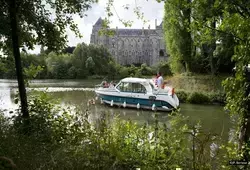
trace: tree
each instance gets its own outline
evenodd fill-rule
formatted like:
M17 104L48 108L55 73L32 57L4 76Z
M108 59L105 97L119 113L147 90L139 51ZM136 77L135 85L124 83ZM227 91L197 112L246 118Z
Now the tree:
M88 50L88 46L84 43L80 44L79 43L73 52L72 65L76 67L75 68L77 73L77 78L85 78L87 75L85 64L85 62L87 59Z
M249 151L250 145L250 109L249 105L250 101L250 96L246 92L249 85L246 80L245 75L245 66L250 63L250 34L248 30L250 29L250 11L249 13L250 5L250 1L246 1L243 6L241 1L233 1L229 0L221 1L218 0L214 2L213 10L219 12L221 17L220 23L217 27L213 27L206 24L201 20L197 20L197 24L201 29L206 30L211 30L216 32L219 39L223 39L224 35L229 35L233 40L232 42L234 46L234 54L232 58L236 65L236 70L235 77L230 77L225 80L223 84L226 92L226 97L227 101L226 108L230 113L232 115L237 115L239 119L236 124L238 129L237 128L238 146L238 155L246 160L250 159ZM214 39L213 34L205 34L205 39ZM198 1L203 1L201 0L195 0Z
M28 118L29 116L27 104L27 99L24 82L19 48L24 47L31 49L33 48L35 44L39 44L49 48L47 50L53 50L58 51L63 48L64 48L67 41L67 37L65 33L66 28L69 26L71 30L75 32L77 36L80 36L77 26L74 22L72 16L68 14L78 14L82 17L84 16L84 12L89 9L91 4L98 1L94 0L81 0L77 1L65 0L58 1L30 0L2 0L0 3L0 19L1 23L0 36L0 48L2 49L7 53L11 53L11 48L15 59L15 64L19 91L23 116L24 118ZM55 20L50 19L53 11L55 12Z
M88 69L89 73L93 75L94 73L95 62L94 62L92 57L88 57L86 61L85 67Z
M189 0L178 1L174 0L167 0L169 1L165 1L164 14L164 30L167 47L169 51L171 63L172 68L176 71L180 71L179 67L181 62L186 72L190 72L190 68L193 50L194 46L193 47L193 42L191 34L190 26L191 20L191 1Z
M193 39L195 40L197 45L201 52L200 57L204 58L206 61L210 69L210 72L213 76L218 70L218 68L221 63L219 58L215 58L219 56L220 49L216 51L217 45L221 44L225 39L220 38L222 37L221 33L217 32L216 31L216 26L221 20L222 16L222 12L221 10L216 8L216 0L210 0L206 1L202 0L196 0L192 2L192 6L193 10L192 15L193 22L192 23L192 31L195 38Z

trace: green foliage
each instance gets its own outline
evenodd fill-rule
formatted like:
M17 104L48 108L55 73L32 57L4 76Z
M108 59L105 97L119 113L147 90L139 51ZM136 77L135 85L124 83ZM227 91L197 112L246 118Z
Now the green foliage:
M188 96L187 101L187 102L197 104L205 104L210 102L209 97L201 93L197 92L192 92L194 93L190 93L192 94Z
M38 74L43 71L43 68L40 66L34 66L32 63L28 68L24 68L24 74L28 79L32 79L36 77L37 77Z
M234 56L232 57L232 61L235 62L236 70L235 77L230 77L226 79L223 83L225 89L226 95L226 109L229 111L230 115L238 117L238 119L235 124L237 128L236 129L236 133L238 137L238 149L237 156L243 158L248 159L250 158L249 149L249 138L250 134L249 129L250 124L248 120L250 114L249 107L250 100L249 96L246 92L247 87L249 83L246 82L245 73L244 67L250 63L249 49L250 49L249 35L250 24L249 13L247 9L249 8L249 3L246 3L243 7L240 2L233 2L229 1L222 3L217 2L216 6L220 11L223 19L217 29L217 31L233 37L235 45L234 48Z
M29 49L33 49L34 45L43 45L44 47L48 47L49 51L58 51L62 49L66 46L67 40L67 36L65 33L67 27L74 32L76 36L81 37L80 33L71 15L77 14L81 17L85 16L85 11L89 9L93 3L98 2L95 0L83 0L71 2L66 0L56 2L52 1L47 1L39 0L29 1L21 0L17 2L18 9L16 11L18 18L18 31L20 43L21 47L25 46ZM1 23L4 25L0 31L0 48L7 52L11 49L11 32L9 8L10 4L8 0L4 0L0 2L0 12L4 17L0 18ZM53 12L55 14L52 20L51 17Z
M146 65L148 64L142 64L140 68L139 70L138 68L137 74L145 76L148 75L153 75L154 74L152 69L151 68Z
M233 65L231 58L234 54L233 50L236 44L233 34L222 31L216 29L223 19L223 8L228 3L224 2L221 3L217 0L208 1L200 0L193 0L195 1L187 0L179 1L171 0L167 0L164 7L165 12L164 17L164 30L167 49L170 56L169 61L169 66L171 67L171 71L175 73L191 72L198 73L210 73L213 75L222 72L224 73L231 72Z
M209 93L210 102L212 103L216 103L225 104L226 102L226 94L224 93L211 93L210 95Z
M119 71L119 76L120 74L121 78L125 78L125 77L129 76L129 68L127 67L122 67Z
M180 102L184 102L185 103L187 101L188 95L189 94L191 93L187 93L187 92L183 90L179 90L175 92Z
M165 77L166 76L171 76L174 74L171 72L170 63L169 62L163 61L164 62L160 62L157 66L158 70L156 71L163 73Z
M192 58L193 44L191 36L190 24L191 12L191 8L190 6L191 2L190 0L178 1L173 0L169 0L165 2L164 11L165 9L164 18L164 30L166 43L168 51L170 55L171 69L175 72L179 72L181 68L181 65L184 69L184 71L190 71L190 65Z
M66 110L56 106L52 100L43 92L39 96L29 99L30 120L29 135L23 135L23 118L17 115L12 118L13 123L8 122L8 119L0 119L0 141L0 154L5 155L12 159L19 169L112 169L133 169L137 168L144 169L174 169L178 167L185 169L193 169L193 164L198 169L210 169L213 161L220 169L220 162L227 158L218 155L216 150L213 152L218 159L210 159L210 143L219 143L219 140L211 134L202 131L199 125L192 127L187 124L187 118L177 113L169 116L169 122L166 124L159 124L157 114L153 114L155 118L154 124L149 125L147 124L139 125L131 121L126 121L110 115L106 113L100 113L98 118L90 121L90 114L87 109L83 114L77 110ZM219 151L225 153L227 146L225 143L225 150L219 149Z
M93 61L92 57L88 57L86 61L86 68L90 69L94 67L95 65L94 61Z
M219 92L221 93L216 93L198 92L191 92L184 90L176 90L176 92L175 92L180 102L186 103L199 104L219 104L224 105L226 97L225 98L225 93Z
M119 77L119 74L121 67L120 65L113 61L110 61L107 66L106 70L109 78L114 80L115 78Z
M16 73L15 68L14 58L11 56L9 57L2 57L2 58L0 57L1 68L0 69L3 74L0 74L0 77L3 78L8 78L12 79L16 77Z

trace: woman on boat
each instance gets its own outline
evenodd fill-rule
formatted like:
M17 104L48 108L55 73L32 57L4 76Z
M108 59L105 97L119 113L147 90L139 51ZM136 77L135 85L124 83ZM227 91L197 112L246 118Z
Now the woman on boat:
M157 81L159 76L158 72L153 79L154 82L157 87Z
M158 74L157 83L157 87L160 88L164 88L164 81L162 75L162 74L160 71Z

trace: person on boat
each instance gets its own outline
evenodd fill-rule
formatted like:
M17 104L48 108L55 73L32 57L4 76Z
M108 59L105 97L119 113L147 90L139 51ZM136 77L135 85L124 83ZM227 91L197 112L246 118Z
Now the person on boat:
M114 84L112 80L109 85L109 88L113 88L114 86Z
M102 86L103 84L103 88L108 88L109 86L108 82L107 81L103 81Z
M157 83L159 75L159 74L157 73L154 79L155 84L157 87Z
M164 81L162 75L162 74L160 71L158 74L157 83L157 87L160 88L164 87Z

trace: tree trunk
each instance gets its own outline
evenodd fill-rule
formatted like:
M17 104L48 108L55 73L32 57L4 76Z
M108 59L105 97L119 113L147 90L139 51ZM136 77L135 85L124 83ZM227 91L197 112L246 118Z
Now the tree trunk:
M26 92L23 75L21 61L20 53L19 48L19 39L18 34L17 19L16 4L16 0L10 0L9 5L10 20L11 26L11 32L12 42L13 52L15 60L16 73L18 82L18 87L20 96L21 104L21 109L23 116L23 118L28 118L29 116L27 100Z
M209 61L211 73L213 75L215 75L216 69L214 62L214 54L213 54L216 48L216 42L215 38L216 39L215 35L216 23L215 19L213 19L213 21L211 23L211 28L213 28L212 33L212 40L213 38L211 45L210 43L209 56ZM211 3L212 6L214 4L214 0L212 0ZM209 7L211 8L212 11L213 6Z
M185 40L186 42L184 46L185 50L185 72L190 72L190 66L191 62L193 55L192 57L193 42L191 32L191 31L187 29L190 28L191 22L191 7L185 7L185 10L183 11L184 15L186 18L188 22L187 26L186 24L185 33ZM187 0L187 4L191 4L192 0Z
M189 62L185 62L185 72L190 72L190 66Z

